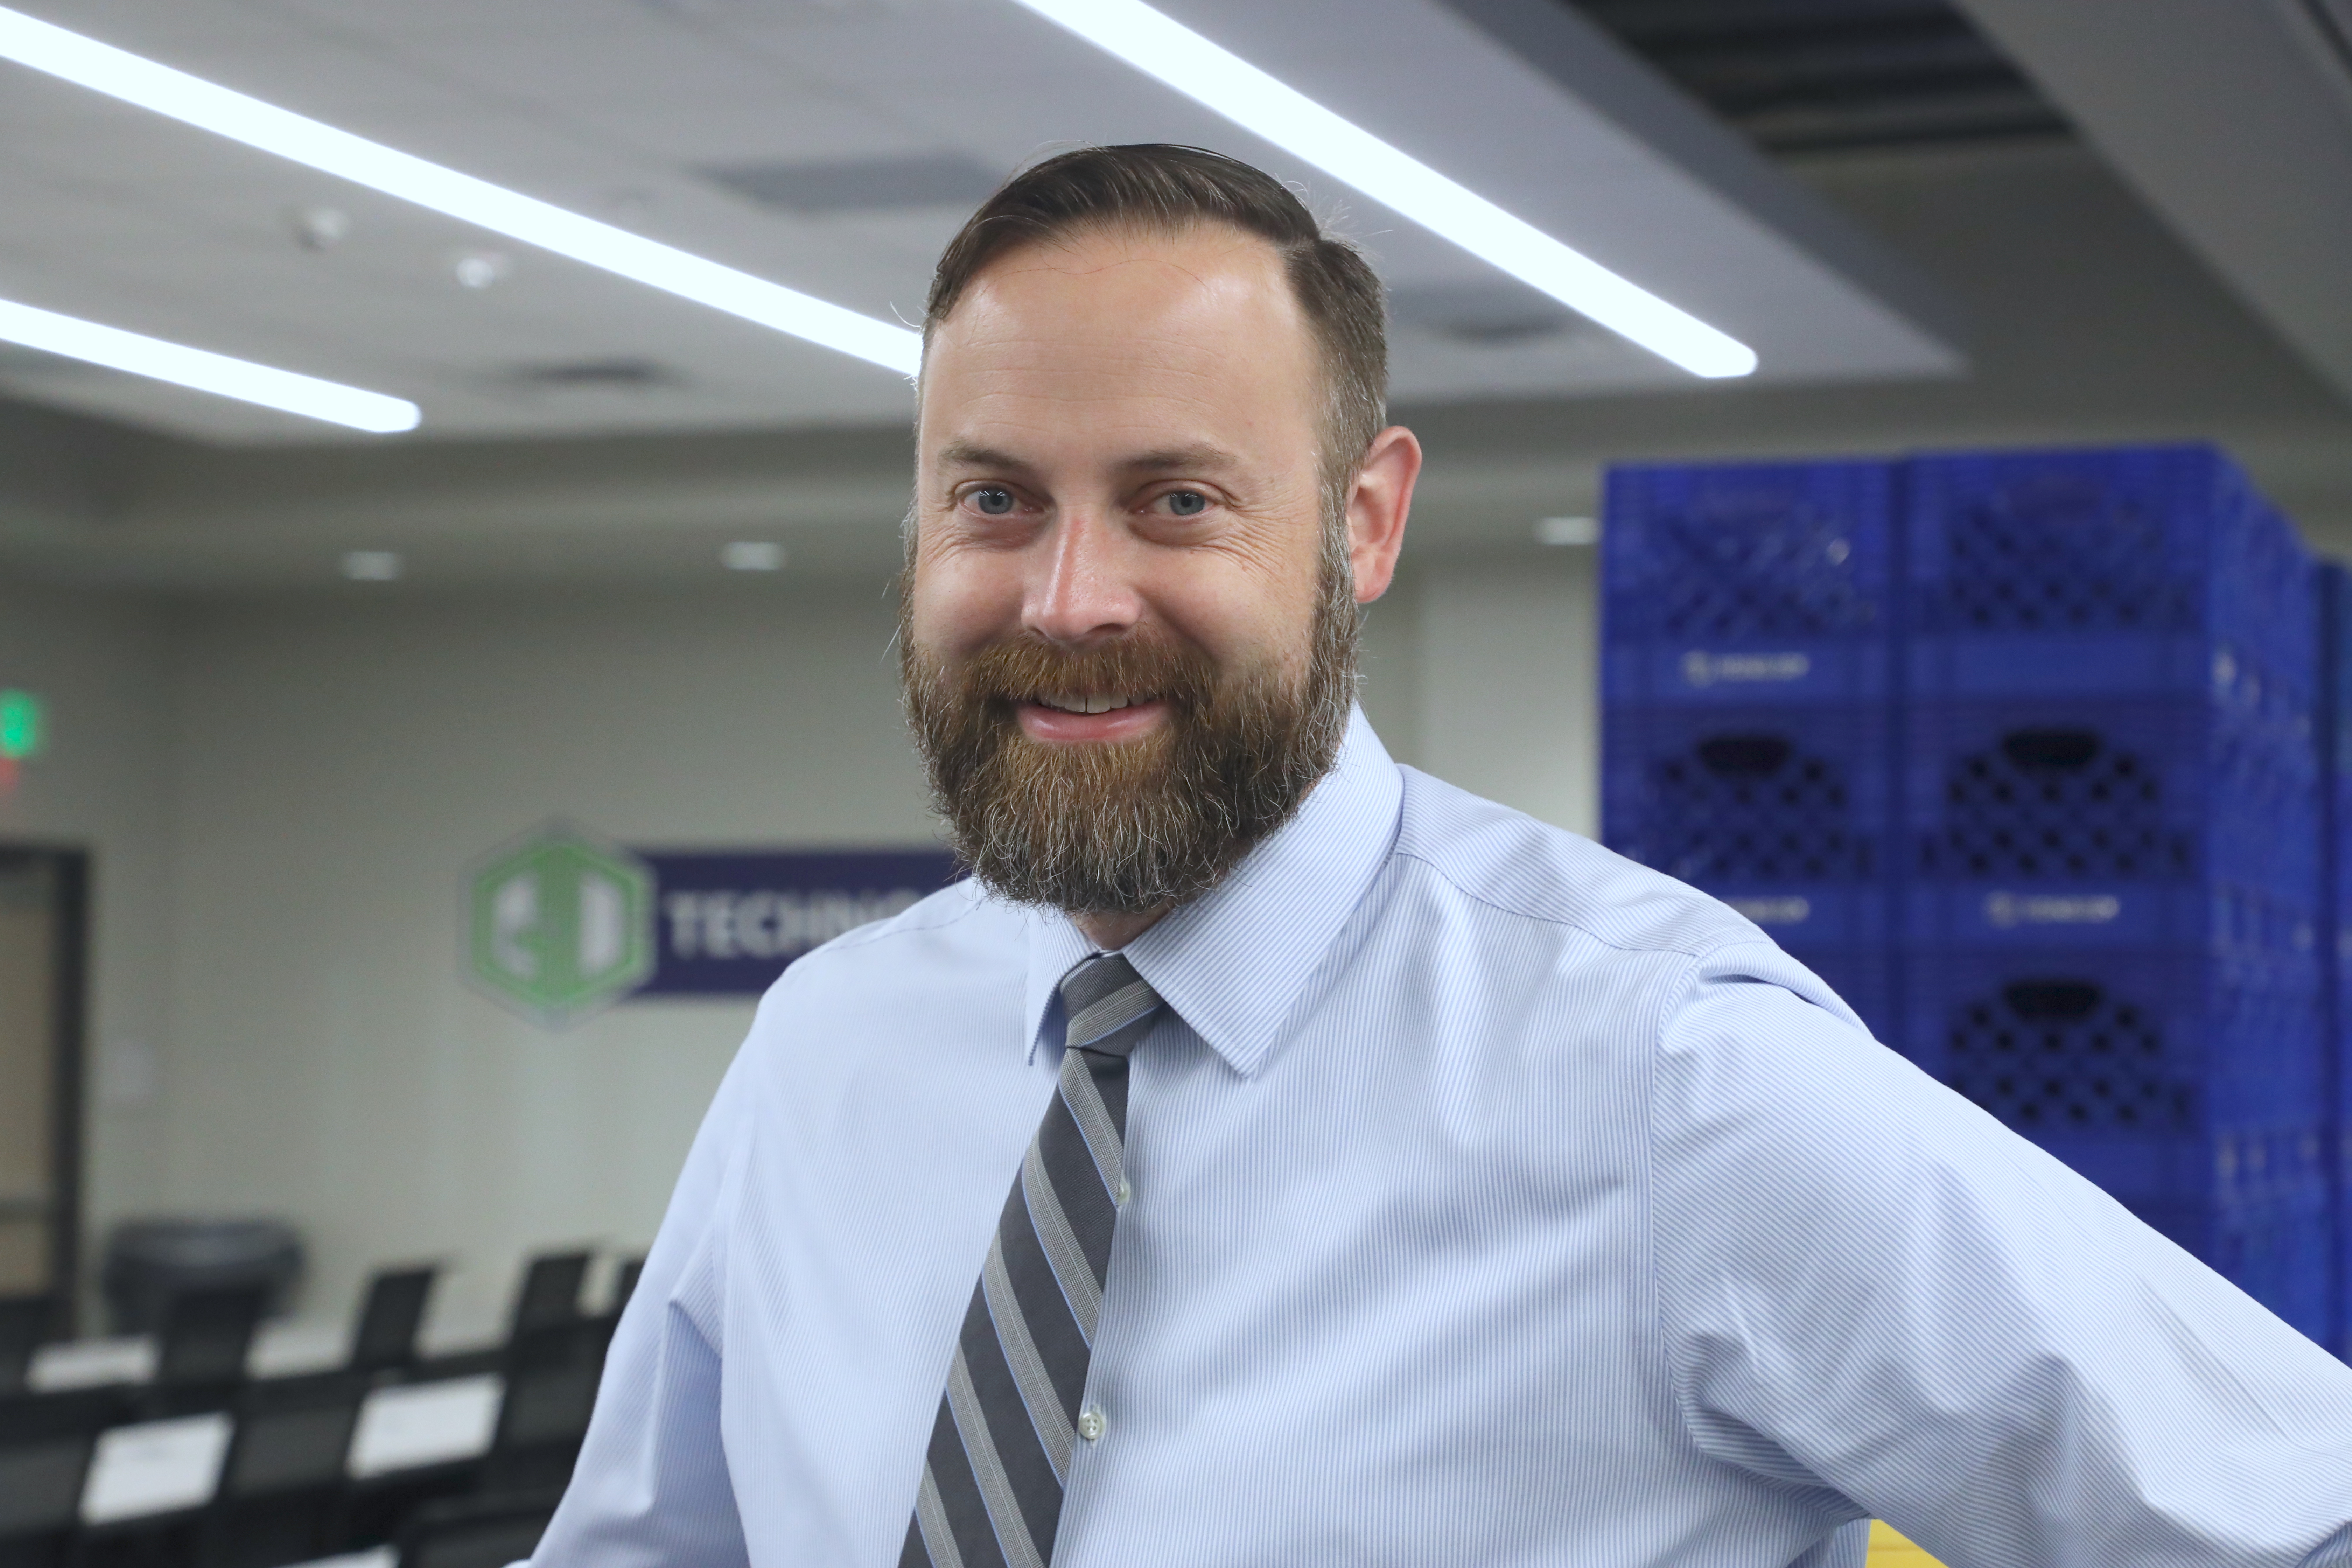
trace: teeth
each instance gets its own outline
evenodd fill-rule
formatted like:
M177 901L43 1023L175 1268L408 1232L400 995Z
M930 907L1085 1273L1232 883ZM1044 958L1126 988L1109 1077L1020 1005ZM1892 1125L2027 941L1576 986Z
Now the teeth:
M1038 700L1043 705L1075 713L1097 714L1129 707L1137 700L1126 695L1100 695L1095 696L1054 695L1039 697Z

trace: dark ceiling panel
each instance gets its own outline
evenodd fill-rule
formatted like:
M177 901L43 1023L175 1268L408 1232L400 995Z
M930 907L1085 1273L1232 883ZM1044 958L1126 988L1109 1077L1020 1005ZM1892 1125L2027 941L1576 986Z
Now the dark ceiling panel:
M1768 151L1783 153L1973 142L2068 133L2066 121L1966 18L1946 0L1563 0L1598 24Z

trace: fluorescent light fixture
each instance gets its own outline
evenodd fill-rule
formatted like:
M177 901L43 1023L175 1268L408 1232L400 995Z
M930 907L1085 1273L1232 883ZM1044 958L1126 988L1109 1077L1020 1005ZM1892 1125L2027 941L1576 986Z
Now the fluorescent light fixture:
M366 432L383 434L413 430L420 422L420 410L411 402L5 300L0 300L0 340Z
M1758 365L1756 353L1744 344L1625 279L1138 0L1017 0L1021 5L1362 192L1503 270L1697 376L1715 378L1747 376Z
M362 582L389 582L398 580L403 574L404 563L399 553L383 550L352 550L345 552L341 559L341 574L347 579Z
M920 335L904 327L867 316L417 158L1 6L0 56L37 70L533 246L898 372L912 375L919 364Z
M1599 542L1601 531L1598 520L1590 516L1576 515L1538 518L1532 526L1533 536L1540 544L1561 547L1592 546Z

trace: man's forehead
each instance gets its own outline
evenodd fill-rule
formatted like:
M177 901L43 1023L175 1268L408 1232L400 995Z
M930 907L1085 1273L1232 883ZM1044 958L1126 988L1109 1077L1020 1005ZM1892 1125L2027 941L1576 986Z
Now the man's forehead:
M950 447L1006 457L1030 455L1051 438L1039 426L1063 425L1074 417L1096 428L1129 423L1140 426L1127 466L1148 467L1150 455L1234 444L1234 422L1311 392L1318 359L1277 255L1265 241L1220 225L1170 234L1102 233L1027 247L991 262L928 344L921 392L924 444L944 466Z
M990 260L932 333L931 353L1045 367L1064 357L1078 360L1131 346L1140 352L1181 357L1189 351L1214 352L1237 332L1261 337L1285 327L1299 331L1305 325L1279 254L1260 237L1221 225L1200 225L1169 233L1126 229L1079 232L1017 247Z

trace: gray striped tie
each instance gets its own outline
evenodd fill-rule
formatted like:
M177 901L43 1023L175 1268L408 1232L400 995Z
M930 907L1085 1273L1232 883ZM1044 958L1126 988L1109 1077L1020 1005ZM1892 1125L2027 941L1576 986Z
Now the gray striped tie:
M900 1561L901 1568L1039 1568L1050 1562L1076 1436L1097 1418L1080 1410L1119 1202L1126 1193L1123 1151L1129 1053L1153 1026L1163 1003L1124 957L1114 954L1092 957L1071 971L1059 986L1068 1026L1057 1090L1014 1181L961 1331Z

